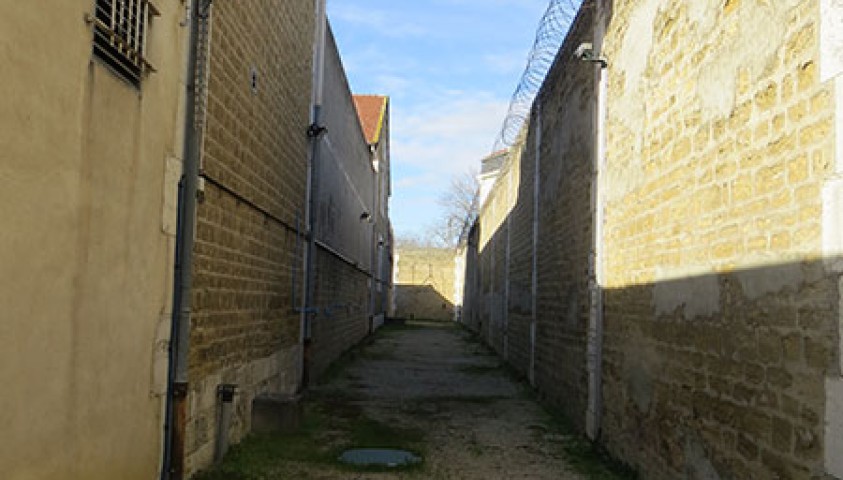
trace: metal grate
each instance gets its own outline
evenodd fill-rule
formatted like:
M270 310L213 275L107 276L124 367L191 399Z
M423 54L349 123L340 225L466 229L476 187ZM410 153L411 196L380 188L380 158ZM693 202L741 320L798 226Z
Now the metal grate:
M94 54L133 84L139 86L143 73L152 68L144 58L148 20L150 15L158 13L147 0L97 0L95 14L93 18L94 26Z

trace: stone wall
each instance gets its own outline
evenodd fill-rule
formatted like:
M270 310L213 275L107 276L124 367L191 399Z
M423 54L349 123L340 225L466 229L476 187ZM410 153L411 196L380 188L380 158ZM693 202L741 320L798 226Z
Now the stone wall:
M819 1L740 2L651 0L646 2L616 2L608 24L604 53L609 59L606 171L602 189L605 205L605 299L604 438L611 451L634 464L651 478L675 478L680 475L746 478L808 478L823 473L825 378L835 370L838 305L837 277L825 269L823 255L823 187L833 170L833 85L819 82Z
M255 3L215 2L212 8L206 128L203 139L202 171L205 182L204 195L198 206L193 289L193 312L190 345L190 388L187 439L187 470L191 472L212 462L217 427L217 386L222 383L238 384L230 438L234 443L250 431L251 402L255 395L266 393L292 393L298 384L299 338L299 315L294 309L301 301L301 273L303 242L296 229L303 228L308 140L304 132L309 124L312 47L315 21L312 2L272 1Z
M516 197L500 184L512 174L504 172L481 213L468 247L464 322L476 329L581 429L588 430L616 456L639 469L645 478L819 478L842 470L830 445L840 445L839 330L840 181L835 131L840 124L841 42L832 32L841 24L839 9L828 2L791 0L779 2L658 0L615 1L586 2L534 105L527 133L510 154L510 167L520 170ZM582 41L601 46L609 65L600 75L571 55ZM591 287L599 280L603 290L603 307ZM595 101L601 80L606 89L599 104Z
M591 38L592 10L587 8L582 11L535 102L528 130L511 150L497 181L479 214L477 290L472 313L466 320L522 374L552 401L562 407L577 425L583 426L586 398L585 356L589 306L589 258L592 242L592 219L591 200L592 170L593 71L572 56L577 40Z
M414 318L419 319L454 320L454 277L455 253L452 249L403 247L399 246L396 253L395 289L396 301L396 316L407 319Z

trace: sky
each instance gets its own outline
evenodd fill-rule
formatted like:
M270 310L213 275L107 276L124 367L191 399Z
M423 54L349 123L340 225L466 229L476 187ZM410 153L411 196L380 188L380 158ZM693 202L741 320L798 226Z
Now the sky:
M540 19L549 4L546 0L328 0L328 14L352 90L355 94L381 94L390 96L392 184L391 217L397 237L424 237L441 213L438 200L453 176L478 168L480 160L491 152L507 111L510 98L526 65Z

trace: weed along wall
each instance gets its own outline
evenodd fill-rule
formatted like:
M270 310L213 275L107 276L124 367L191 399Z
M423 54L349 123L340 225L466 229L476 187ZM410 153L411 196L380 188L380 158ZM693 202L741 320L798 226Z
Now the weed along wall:
M455 250L447 248L398 247L396 258L395 277L395 285L396 317L412 319L454 320Z
M510 153L508 163L481 212L468 246L464 319L583 430L649 478L819 478L828 473L843 478L843 469L836 457L841 442L839 322L840 186L835 175L840 169L839 138L843 46L837 31L841 15L832 2L787 0L782 2L648 0L585 2L533 107L528 129ZM592 42L609 63L601 73L572 54L582 42Z

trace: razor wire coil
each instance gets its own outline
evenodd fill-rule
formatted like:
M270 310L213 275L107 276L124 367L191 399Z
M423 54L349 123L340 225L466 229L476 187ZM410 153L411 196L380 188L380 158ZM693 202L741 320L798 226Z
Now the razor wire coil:
M540 21L533 46L527 58L527 64L519 82L511 98L509 108L503 123L500 133L493 146L493 152L508 148L515 144L532 108L532 104L544 81L584 0L551 0L548 7Z

